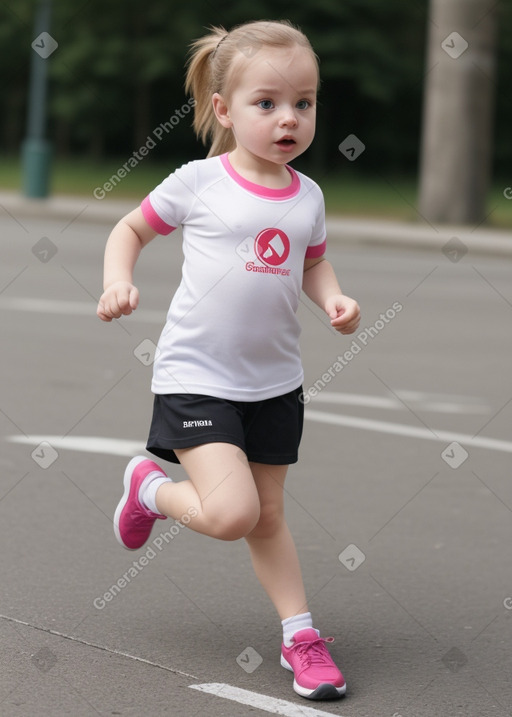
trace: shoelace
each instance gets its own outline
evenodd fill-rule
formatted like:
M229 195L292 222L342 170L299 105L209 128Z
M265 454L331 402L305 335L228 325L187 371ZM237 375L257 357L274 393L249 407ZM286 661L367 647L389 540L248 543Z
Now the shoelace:
M329 663L333 662L328 651L324 644L326 642L330 643L334 642L334 637L320 638L319 636L316 640L304 642L300 642L296 644L297 651L302 663L308 667L312 664L324 664L328 661Z
M142 507L134 510L131 515L131 519L134 525L144 527L148 522L157 518L165 518L165 516L162 516L151 513L149 515Z

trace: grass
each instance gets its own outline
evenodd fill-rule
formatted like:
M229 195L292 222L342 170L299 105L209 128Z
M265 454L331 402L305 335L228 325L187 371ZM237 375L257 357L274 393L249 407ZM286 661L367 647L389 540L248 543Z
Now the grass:
M358 177L354 178L330 176L326 181L320 182L325 198L327 214L373 218L381 218L405 221L416 221L422 218L417 209L418 197L417 178L404 176L385 178ZM489 192L486 204L487 226L501 229L512 228L512 199L507 200L502 192L510 183L496 181Z
M76 195L92 196L95 187L102 187L122 166L126 162L126 158L108 160L97 162L81 158L55 160L52 167L51 186L51 194ZM141 161L136 168L132 169L107 196L113 199L141 199L168 174L170 170L168 165L152 163ZM0 190L20 190L22 183L22 171L19 160L15 158L2 158L0 162Z
M318 180L324 193L327 213L333 215L415 221L419 216L416 210L417 196L416 177L392 177L384 179L368 177L330 174ZM126 158L96 162L82 158L56 159L52 171L51 194L78 195L92 196L95 187L102 187L122 166ZM107 198L140 200L175 167L167 163L142 161L127 174L112 191L107 193ZM487 204L488 225L497 228L512 228L512 201L505 198L502 192L508 184L497 181L490 191ZM18 157L1 157L0 162L0 190L19 191L22 185L22 173Z

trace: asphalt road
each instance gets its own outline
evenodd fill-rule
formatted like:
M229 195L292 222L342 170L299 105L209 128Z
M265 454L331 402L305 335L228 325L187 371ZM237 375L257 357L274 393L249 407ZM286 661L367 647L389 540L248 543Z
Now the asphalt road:
M335 714L350 717L501 717L512 714L512 503L511 462L512 384L510 376L512 287L509 260L464 252L456 245L449 252L348 246L334 239L328 251L346 293L359 299L364 316L357 336L339 337L307 299L300 308L303 353L309 401L300 462L289 471L287 514L298 545L315 624L337 640L331 650L347 677L347 698L335 703L310 703L293 694L290 675L279 666L280 623L252 574L244 542L221 543L165 523L154 534L151 553L122 551L114 538L110 519L120 495L122 473L129 456L145 441L151 412L151 352L179 276L181 256L176 235L156 240L143 252L136 276L143 297L137 315L109 325L95 318L96 299L101 292L101 265L107 225L5 217L0 220L1 399L0 560L0 715L172 715L177 717Z

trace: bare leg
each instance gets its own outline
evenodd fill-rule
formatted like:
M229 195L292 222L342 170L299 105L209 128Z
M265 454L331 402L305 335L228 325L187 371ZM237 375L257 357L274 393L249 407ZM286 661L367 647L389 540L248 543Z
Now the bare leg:
M219 442L204 444L196 447L176 450L177 456L189 476L189 480L164 484L157 490L155 503L160 513L179 521L183 515L189 515L191 519L186 521L187 525L195 531L213 537L226 540L235 540L243 537L252 530L259 518L259 497L249 465L243 452L233 444Z
M269 596L282 620L308 611L307 603L301 570L294 542L284 517L283 489L288 466L278 466L250 463L260 502L260 517L258 523L245 538L249 546L253 565L257 577Z

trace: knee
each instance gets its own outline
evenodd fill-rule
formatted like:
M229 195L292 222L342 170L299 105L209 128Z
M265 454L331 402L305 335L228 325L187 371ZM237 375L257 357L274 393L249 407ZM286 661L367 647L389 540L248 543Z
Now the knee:
M284 521L284 514L282 505L272 503L261 506L259 518L256 524L250 534L250 537L259 538L272 538L280 529Z
M216 515L212 522L212 537L227 541L234 541L242 538L248 535L254 528L257 524L260 516L259 504L255 503L244 507L239 507L229 510L222 514Z

